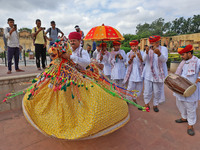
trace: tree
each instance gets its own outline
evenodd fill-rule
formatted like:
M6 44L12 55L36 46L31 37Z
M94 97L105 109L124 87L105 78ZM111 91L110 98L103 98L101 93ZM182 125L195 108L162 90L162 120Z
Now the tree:
M155 22L154 20L150 26L150 30L152 35L163 35L164 26L165 22L164 24L164 19L163 18L159 18L155 20Z
M136 34L139 35L143 33L151 31L150 30L150 25L147 23L142 24L144 25L138 24L136 27Z
M192 19L191 20L191 25L190 32L195 33L199 33L200 31L200 15L194 15Z
M32 30L29 28L21 28L17 30L20 31L18 32L24 31L24 30L30 33L31 33Z

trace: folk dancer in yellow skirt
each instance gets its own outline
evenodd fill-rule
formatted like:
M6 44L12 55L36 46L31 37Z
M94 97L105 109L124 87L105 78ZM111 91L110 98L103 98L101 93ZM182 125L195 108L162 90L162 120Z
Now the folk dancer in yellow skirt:
M81 39L81 35L76 32L69 33L69 38L72 49L71 51L68 43L57 40L49 50L49 52L53 58L53 60L47 69L36 78L32 80L34 84L25 91L9 95L4 101L16 95L26 92L26 93L23 99L23 111L26 118L30 124L45 135L61 139L74 140L89 139L94 138L108 134L118 129L126 124L129 120L129 115L127 103L130 100L125 99L126 95L126 90L114 84L101 74L99 72L98 64L91 63L86 59L89 57L87 53L80 45ZM141 108L145 111L145 108L130 101L134 105Z

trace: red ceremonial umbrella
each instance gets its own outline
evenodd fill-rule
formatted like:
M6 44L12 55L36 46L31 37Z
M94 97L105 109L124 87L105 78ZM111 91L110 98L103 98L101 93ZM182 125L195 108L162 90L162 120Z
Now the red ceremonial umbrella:
M88 40L103 41L101 40L106 41L108 41L113 40L111 41L117 40L122 41L120 40L124 40L123 36L121 35L119 31L114 28L110 26L105 26L103 23L102 26L97 26L92 28L87 34L84 39L84 40Z

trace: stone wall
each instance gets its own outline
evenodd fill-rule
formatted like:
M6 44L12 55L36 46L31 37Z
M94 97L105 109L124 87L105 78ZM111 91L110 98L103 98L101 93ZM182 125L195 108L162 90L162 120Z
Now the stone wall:
M192 44L195 50L200 50L200 33L193 33L195 34L190 34L182 35L167 37L161 37L161 45L167 45L168 49L171 51L177 51L178 47L190 44ZM140 40L140 45L139 45L142 50L144 49L144 45L150 45L149 40L148 42L148 38L144 38Z
M37 72L36 74L31 74L15 76L5 77L1 77L0 80L0 102L2 102L4 98L5 98L7 93L16 92L20 91L21 90L25 89L29 86L31 85L31 80L35 77L37 76ZM21 108L22 103L22 99L24 95L20 95L13 98L9 99L8 100L8 101L4 103L0 103L0 112L8 110L16 109L17 108Z

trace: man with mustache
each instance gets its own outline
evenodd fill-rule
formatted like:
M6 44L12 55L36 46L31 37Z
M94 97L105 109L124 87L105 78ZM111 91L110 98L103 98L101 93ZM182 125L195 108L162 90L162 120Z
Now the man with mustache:
M107 45L106 43L102 43L100 44L101 50L97 56L97 60L99 63L104 65L103 72L105 75L106 76L110 79L111 71L111 66L109 60L110 52L107 51Z
M72 55L68 54L69 53L65 53L61 56L66 59L70 59L75 63L81 67L80 69L85 69L90 63L90 58L88 52L86 50L85 51L81 45L81 34L78 32L71 32L69 35L69 40L72 50Z
M162 46L160 46L160 36L155 35L149 37L149 41L153 48L149 50L147 48L146 50L143 57L143 61L145 62L145 66L143 72L142 77L144 77L144 97L145 107L146 107L150 108L149 103L152 97L152 95L154 95L153 102L153 109L155 112L159 112L158 105L160 103L165 101L164 90L164 80L168 73L166 64L168 57L168 51L166 47Z
M121 86L124 84L122 83L124 79L125 75L125 71L126 71L125 67L126 57L125 51L120 49L120 47L121 43L117 41L113 41L113 45L114 49L115 50L111 51L109 60L111 64L112 69L111 70L111 79L115 81L115 82Z
M139 97L142 91L143 87L143 79L141 75L142 75L143 67L144 66L142 56L143 56L143 52L141 52L138 48L138 44L140 43L136 40L134 40L129 43L131 47L131 51L128 53L127 54L127 60L128 68L124 81L124 83L128 82L128 88L126 88L130 91L133 90L137 90L137 97ZM132 100L132 98L130 96L126 97L130 100ZM133 101L137 103L135 98Z
M197 88L195 92L190 96L189 97L185 97L179 94L175 93L174 94L176 97L176 104L181 114L181 118L174 121L177 123L181 123L188 122L188 124L187 133L192 136L196 134L195 133L193 127L195 125L197 118L196 110L198 106L199 95L200 93L198 93L199 87L198 85ZM200 68L200 60L195 56L193 56L193 46L191 45L186 45L188 46L183 46L179 48L178 47L178 52L181 56L183 60L182 61L178 67L175 73L187 79L191 82L195 84L195 82L198 83L200 82L199 76Z

